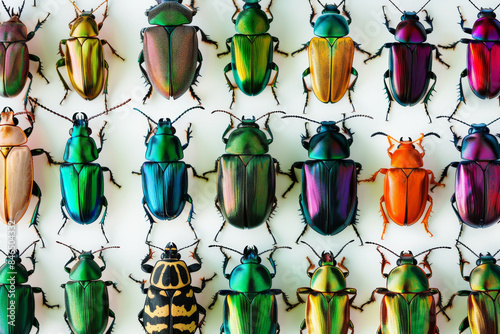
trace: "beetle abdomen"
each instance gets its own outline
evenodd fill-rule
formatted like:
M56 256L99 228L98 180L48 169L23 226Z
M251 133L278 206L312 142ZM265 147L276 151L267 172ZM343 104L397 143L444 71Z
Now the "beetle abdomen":
M384 184L384 194L387 212L390 218L398 225L413 225L422 215L426 206L428 196L429 178L426 170L421 168L410 169L396 168L390 168L386 174Z
M101 41L97 38L72 38L67 40L65 58L68 76L75 90L85 99L92 100L98 96L103 89L105 76L104 59L103 47Z
M351 160L326 160L322 161L310 160L304 163L302 174L302 189L301 206L305 220L314 230L323 235L334 235L340 232L353 222L355 218L357 202L357 189L356 168L355 163Z
M18 95L24 88L29 72L29 53L26 43L13 43L7 44L0 43L0 95L4 97L13 97Z
M176 290L160 290L153 287L149 288L145 303L143 315L144 326L148 334L172 334L195 333L198 326L199 314L197 303L192 288L188 286L184 288Z
M65 163L60 166L60 178L62 197L68 214L74 221L80 224L89 224L95 221L99 216L101 212L104 187L103 186L103 173L100 164L73 164Z
M0 284L0 334L21 334L30 333L34 322L34 298L32 289L30 285L15 285L15 290L12 296L10 291L11 286ZM8 316L11 311L15 316L14 320ZM8 310L9 307L14 307L13 311Z
M273 160L270 155L230 155L226 154L221 157L218 163L218 168L217 199L223 215L227 222L236 227L241 228L253 228L258 226L265 222L269 217L272 209L272 205L275 200L275 184L276 174Z
M276 333L277 317L277 302L274 294L263 291L251 298L243 293L227 295L224 302L223 319L224 333L229 334L272 334Z
M500 61L500 42L469 41L467 48L467 66L469 83L472 90L479 98L486 99L484 98L491 99L497 97L500 92L500 68L498 65Z
M232 41L231 50L233 70L233 75L238 88L247 95L254 96L262 92L269 83L271 72L270 65L273 60L273 44L271 35L270 34L246 35L237 34L233 36Z
M5 147L1 150L0 159L0 218L6 225L10 222L17 223L23 216L30 202L33 182L33 165L31 153L29 147L23 146L10 147Z
M350 37L345 37L336 39L332 39L313 37L309 44L309 64L311 76L312 89L318 99L324 103L330 102L334 103L339 101L345 94L349 86L353 59L354 55L354 43Z
M347 334L349 329L350 313L349 307L350 307L348 295L344 292L328 293L323 293L312 291L308 296L306 304L305 319L308 334Z
M406 294L386 293L381 303L381 330L382 334L436 334L436 316L435 303L434 299L430 293Z
M427 91L430 79L429 74L432 68L432 46L426 43L420 44L416 44L394 43L390 49L389 58L390 83L392 90L393 98L400 104L404 106L412 106L418 103L424 96Z
M103 334L107 325L109 314L109 301L107 288L103 281L70 281L65 286L65 304L66 312L71 329L76 334Z
M500 324L498 319L500 319L500 303L498 291L486 292L482 292L472 291L468 298L468 316L470 329L472 334L491 333L500 333Z
M170 27L155 26L146 28L143 35L143 50L146 70L150 80L155 89L161 93L164 97L176 99L185 93L193 83L195 76L198 59L198 41L195 28L190 26L178 26L174 28ZM170 32L166 29L172 29Z
M489 162L484 169L476 162L470 161L462 161L457 168L455 184L455 195L458 211L463 222L470 226L475 228L482 227L487 227L498 222L500 218L500 183L499 179L500 171L500 162L494 161Z
M176 218L182 211L184 207L186 199L188 183L186 164L181 161L179 162L160 163L156 162L145 162L142 167L142 183L144 195L149 209L153 215L159 219L166 220L170 220Z

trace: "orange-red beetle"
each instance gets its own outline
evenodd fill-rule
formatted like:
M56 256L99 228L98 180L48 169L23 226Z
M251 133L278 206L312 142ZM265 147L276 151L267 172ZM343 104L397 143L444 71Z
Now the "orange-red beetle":
M432 234L428 229L428 219L432 209L433 203L432 198L429 194L429 182L434 185L439 186L445 186L443 184L436 182L433 172L423 168L423 158L425 152L421 144L424 137L431 135L440 136L434 133L422 134L415 142L410 139L406 142L401 138L399 141L388 135L382 132L378 132L371 135L385 135L389 142L388 154L391 160L391 166L394 168L383 168L374 173L372 177L368 179L359 181L360 182L374 182L378 173L385 174L384 189L384 193L380 200L380 210L383 218L384 226L381 238L383 239L389 221L387 216L397 224L402 226L411 225L420 219L425 210L428 201L430 204L423 218L422 223L427 233ZM399 144L396 150L392 151L396 143ZM419 147L420 151L415 148L415 145ZM385 202L385 211L382 203Z

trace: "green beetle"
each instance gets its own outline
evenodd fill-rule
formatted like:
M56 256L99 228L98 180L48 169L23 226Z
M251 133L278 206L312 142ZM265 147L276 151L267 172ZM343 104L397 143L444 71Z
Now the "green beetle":
M34 293L41 293L42 297L43 305L50 308L59 307L59 305L49 305L41 288L31 286L23 283L28 282L28 278L35 272L35 252L37 240L31 244L21 253L17 250L11 249L8 254L0 250L6 257L5 263L0 268L0 333L5 334L28 334L34 326L39 332L39 323L35 316ZM32 264L33 268L29 271L22 263L21 257L32 245L34 245L32 254L28 257Z
M69 275L71 281L61 285L65 292L65 308L64 319L73 334L102 334L106 329L108 322L108 317L113 319L106 333L111 334L115 321L115 314L109 307L109 300L107 287L112 286L117 292L121 292L116 286L116 282L99 280L106 267L106 263L102 254L105 249L114 248L119 248L119 246L114 246L103 248L94 252L79 251L70 246L57 241L57 243L61 244L67 247L72 251L73 255L65 265L64 269ZM95 262L93 254L99 252L99 259L104 263L101 267ZM76 264L71 268L67 265L76 260Z
M104 53L103 46L107 44L114 55L123 60L124 60L106 40L102 40L97 37L105 19L108 17L108 0L106 0L95 9L91 11L82 11L75 5L74 1L70 1L75 7L78 16L69 24L71 38L67 39L61 40L59 44L59 53L63 57L56 62L56 70L65 90L65 94L61 102L62 103L71 89L64 79L59 70L60 67L66 66L69 79L74 89L86 100L93 100L104 90L106 109L107 107L107 91L109 72L109 67L104 57ZM104 2L106 6L103 16L103 19L98 25L95 19L94 13ZM63 52L63 44L66 48Z
M375 293L383 295L381 306L381 325L378 329L377 334L412 334L427 333L429 334L440 333L436 324L436 302L433 295L438 295L437 305L449 321L441 303L441 292L436 288L430 288L428 279L432 276L432 271L427 259L432 250L437 249L451 249L451 247L435 247L422 252L414 256L411 251L406 252L402 251L400 255L385 247L372 242L366 242L370 244L378 245L377 250L382 255L382 262L381 271L382 275L387 281L387 288L376 288L368 301L361 306L361 310L366 305L375 301ZM397 266L388 274L384 273L384 268L389 263L379 248L381 247L398 257ZM416 257L426 253L421 263L423 267L430 271L427 273L417 265Z

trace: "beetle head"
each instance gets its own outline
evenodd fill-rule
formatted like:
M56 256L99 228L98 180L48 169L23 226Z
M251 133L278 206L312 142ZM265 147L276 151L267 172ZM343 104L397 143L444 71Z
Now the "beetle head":
M323 251L321 255L321 257L318 263L319 266L329 265L334 266L336 265L336 261L334 256L332 252L330 251Z
M14 114L13 110L9 107L5 107L0 114L0 147L9 147L22 145L27 142L27 136L21 128L17 126L18 121Z
M251 263L259 264L261 263L261 259L259 255L258 250L256 246L246 246L243 252L243 255L240 261L242 264Z
M242 11L238 15L235 22L235 30L239 33L245 35L257 35L266 33L269 30L271 21L258 3L261 0L246 0Z
M476 261L476 265L478 266L484 264L496 264L497 261L496 260L488 251L484 256L481 252L479 255L479 257Z
M343 37L349 34L349 26L348 22L345 17L341 15L337 5L326 4L323 10L321 15L319 16L314 24L314 34L319 37L328 38L338 38Z
M405 252L406 251L401 251L401 253L396 263L399 266L406 264L417 265L417 262L411 251Z
M478 18L496 18L496 14L494 13L494 9L490 8L481 8L481 9L477 15Z
M177 246L173 242L169 242L165 247L164 252L161 256L161 259L174 259L178 260L182 257L181 256L178 252Z
M493 161L500 158L500 147L497 138L491 134L489 129L486 124L482 123L477 124L471 124L471 125L468 131L469 134L463 139L461 151L461 155L463 159L474 161Z

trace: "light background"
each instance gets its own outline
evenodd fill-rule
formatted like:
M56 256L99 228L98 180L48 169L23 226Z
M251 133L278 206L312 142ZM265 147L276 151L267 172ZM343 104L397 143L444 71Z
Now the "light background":
M122 248L104 252L108 265L102 279L116 281L123 293L119 294L110 289L110 303L117 316L115 333L142 333L136 317L144 302L139 286L126 277L131 273L138 279L150 278L140 270L140 261L148 250L143 241L148 229L141 203L141 178L130 173L138 170L144 160L144 136L148 128L146 119L131 108L138 107L156 120L162 117L174 117L197 103L187 94L175 101L168 101L155 92L145 106L140 102L146 91L136 60L142 47L138 32L149 24L144 13L155 1L110 1L109 14L99 37L107 40L126 61L122 61L105 51L110 68L109 89L109 105L113 106L130 97L133 101L126 106L90 123L95 135L105 120L109 122L105 130L106 142L97 162L112 169L121 190L106 181L105 192L109 205L105 228L111 244ZM354 118L346 124L355 132L350 158L364 165L360 178L367 178L378 169L390 166L385 137L369 137L373 132L384 131L396 138L409 136L415 139L420 133L437 132L442 138L425 138L425 167L439 176L443 167L461 157L452 144L448 122L435 116L450 114L456 104L458 78L465 65L465 45L459 44L455 52L443 51L443 58L452 66L449 70L435 61L433 70L439 78L429 109L434 122L429 124L422 104L407 109L394 103L389 123L385 121L386 103L382 77L387 68L387 50L376 60L363 64L364 56L356 52L354 65L360 74L353 97L357 114L372 115L374 119ZM193 22L219 43L219 49L200 43L204 61L196 90L206 110L193 110L175 124L183 144L188 123L193 122L193 138L185 153L185 161L193 165L200 173L213 168L214 162L224 151L221 136L229 121L227 114L209 114L214 109L229 110L230 96L223 75L223 68L229 61L229 56L218 59L215 53L225 51L224 40L235 33L231 19L234 9L230 0L200 1L196 4L200 9ZM59 236L56 231L61 227L59 173L58 168L48 166L44 157L35 157L35 179L42 189L43 199L40 210L40 229L48 247L37 251L37 268L29 283L44 288L51 303L64 304L63 290L59 286L69 279L62 267L71 256L70 250L55 243L57 239L80 249L95 250L106 244L98 223L83 227L70 220ZM374 184L359 185L359 231L365 241L380 242L397 252L410 249L415 253L437 246L452 246L460 228L449 202L453 191L454 169L445 181L446 188L439 188L432 194L434 205L429 227L435 237L430 238L419 223L405 228L389 224L385 240L381 241L382 222L379 212L379 200L383 190L383 176ZM77 110L93 115L104 110L103 96L89 103L72 91L63 105L58 104L65 93L55 70L58 41L69 37L68 23L74 18L73 6L66 0L39 0L36 9L27 3L21 19L31 31L38 19L52 13L46 23L29 44L30 52L41 57L49 85L35 73L36 66L32 64L34 79L32 94L43 104L70 117ZM290 245L292 250L280 250L275 253L277 273L272 288L282 288L294 302L296 288L309 285L306 256L318 262L313 253L304 245L296 245L294 241L303 228L298 211L299 186L294 187L285 200L279 196L290 185L287 177L279 176L277 180L278 209L270 224L280 246ZM218 275L197 298L200 305L208 306L215 291L229 287L221 272L222 256L218 249L208 248L222 221L214 206L215 174L208 182L190 178L189 192L194 199L196 214L193 224L201 240L199 252L203 260L202 270L192 275L196 286L202 276ZM289 114L301 114L304 100L300 75L307 66L307 52L292 57L274 56L280 69L277 92L281 105L276 105L269 88L256 97L249 97L237 90L233 112L238 116L258 116L273 110L282 110ZM352 0L346 3L353 19L350 36L372 53L385 43L395 41L383 25L381 6L385 4L393 28L399 21L400 15L391 4L383 1ZM281 50L293 52L313 36L309 21L310 8L306 0L276 0L271 9L275 17L269 33L280 38ZM357 241L344 250L345 264L351 271L346 284L359 290L355 305L366 301L374 288L386 285L380 274L380 257L374 246L360 247ZM434 31L427 40L434 44L447 44L467 36L461 31L456 6L460 5L470 28L478 12L468 1L432 1L426 8L434 19ZM275 138L269 152L287 170L293 162L308 159L300 143L304 123L295 119L281 119L274 114L270 124ZM55 159L61 160L71 124L38 108L35 129L27 144L32 148L43 148L51 152ZM470 287L460 277L457 250L434 251L429 259L434 273L429 285L440 289L446 302L456 290ZM219 237L218 244L242 250L248 243L264 250L272 247L272 240L264 226L246 232L227 225ZM173 240L180 248L193 242L193 236L186 222L188 207L176 221L158 223L153 230L152 243L161 247ZM476 98L465 81L464 89L468 104L461 107L457 117L467 122L489 122L500 115L497 100L483 101ZM496 252L500 245L498 241L499 225L485 230L465 229L462 241L478 252ZM318 120L340 120L342 113L352 114L346 97L336 104L323 105L311 94L307 117ZM64 309L50 310L41 306L41 299L37 296L36 315L41 324L40 334L69 332L62 316ZM330 249L335 253L348 241L356 237L351 227L338 235L325 238L309 230L303 239L313 245L318 252ZM353 310L351 317L357 333L374 333L379 325L379 297L377 302L365 308L363 313ZM286 306L279 300L279 321L282 333L296 333L304 316L304 305L285 313ZM458 298L448 314L453 318L449 323L439 314L438 323L441 333L455 333L466 312L464 298ZM26 228L36 201L32 201L28 212L18 226L19 248L23 249L36 238L33 230ZM204 333L218 333L222 319L222 298L214 309L208 311ZM425 1L395 1L403 10L418 10ZM1 101L18 112L22 109L22 98ZM96 8L100 1L80 1L76 4L82 9ZM4 226L0 231L1 248L5 248L6 230ZM467 126L456 124L455 128L461 136L467 133ZM239 264L239 255L233 254L229 269ZM496 2L484 1L477 6L496 7ZM493 133L500 133L500 122L490 126ZM465 250L464 256L474 264L476 258ZM397 259L388 253L387 258L394 266ZM9 0L7 5L18 6L20 1ZM191 264L187 249L181 254ZM100 22L103 7L95 15ZM3 22L7 16L2 9L0 17ZM156 251L153 265L161 254ZM315 2L317 12L322 8Z

